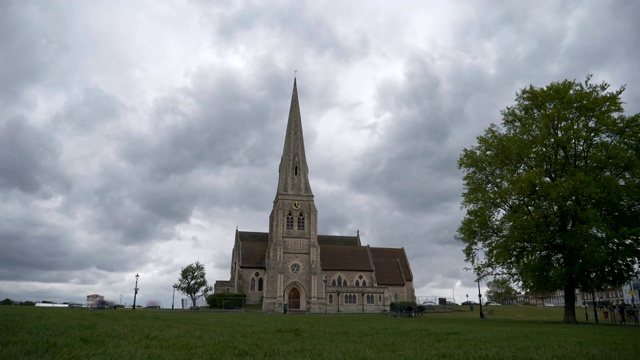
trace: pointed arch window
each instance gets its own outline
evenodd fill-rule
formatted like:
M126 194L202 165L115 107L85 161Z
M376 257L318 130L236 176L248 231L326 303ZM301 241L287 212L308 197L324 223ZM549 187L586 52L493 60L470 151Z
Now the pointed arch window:
M342 286L342 279L340 275L338 278L338 286Z
M298 174L298 166L296 165L294 169L294 175L297 176Z
M331 286L336 286L336 281L334 278L331 283Z
M293 216L292 212L288 212L286 218L286 229L292 230L293 228Z
M359 280L356 280L355 282L355 286L358 287L360 286L360 284Z
M255 287L256 283L255 278L251 278L250 285L250 287L251 291L255 291Z
M263 291L263 279L261 276L258 281L258 291Z
M297 229L300 230L304 230L305 228L305 217L304 213L300 212L298 215L297 224Z
M333 295L331 294L329 294L329 303L332 304L333 304Z
M363 280L362 282L362 286L364 287L368 286L366 284L366 280Z

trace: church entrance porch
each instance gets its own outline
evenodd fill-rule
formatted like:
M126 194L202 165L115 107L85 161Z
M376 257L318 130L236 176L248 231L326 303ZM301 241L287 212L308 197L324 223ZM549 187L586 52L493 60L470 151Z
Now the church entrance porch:
M296 312L306 312L310 310L308 308L307 293L304 286L297 281L292 283L291 283L285 288L284 293L284 303L290 311Z
M288 299L288 303L289 309L294 310L299 310L300 308L300 294L298 290L299 289L293 288L289 293Z

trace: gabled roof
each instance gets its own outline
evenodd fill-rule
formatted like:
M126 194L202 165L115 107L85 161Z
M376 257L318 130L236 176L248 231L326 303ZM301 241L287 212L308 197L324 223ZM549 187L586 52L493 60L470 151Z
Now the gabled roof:
M238 231L239 251L240 267L257 268L265 268L265 259L268 242L268 233L254 232L244 232Z
M320 246L321 266L323 270L342 271L362 271L375 272L378 285L401 286L407 281L412 281L413 277L406 254L403 248L383 248L360 246L358 236L344 236L318 235L318 242ZM269 234L262 232L247 232L237 231L238 236L240 267L247 268L265 268L265 260Z
M252 232L238 231L238 236L240 241L253 241L264 242L268 242L268 235L270 234L263 232Z
M377 281L378 285L396 285L401 286L405 284L405 281L412 281L413 279L406 255L403 248L378 248L372 247L370 248L373 259Z
M320 252L322 270L333 270L356 271L373 271L368 253L367 248L363 246L335 245L321 245Z
M323 235L317 235L318 244L322 247L324 245L338 245L359 246L360 244L357 236L345 236Z

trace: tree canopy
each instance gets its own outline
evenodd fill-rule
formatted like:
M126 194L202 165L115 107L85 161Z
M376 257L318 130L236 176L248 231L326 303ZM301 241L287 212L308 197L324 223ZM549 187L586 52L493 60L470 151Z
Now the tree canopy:
M198 261L181 269L180 276L177 283L173 285L174 288L183 294L191 298L194 309L196 306L196 300L205 295L212 290L212 287L208 285L205 275L206 275L204 264L203 264Z
M566 80L552 83L544 88L530 86L517 93L514 105L502 111L502 126L491 124L477 140L477 145L464 150L458 161L458 166L463 172L464 191L462 205L466 212L458 231L458 239L466 244L464 251L479 277L491 274L506 275L526 290L537 291L564 290L565 302L564 322L575 323L575 289L589 290L621 285L633 274L640 255L640 123L640 113L628 117L624 113L621 98L624 88L611 92L607 83L593 84L589 75L584 83Z
M515 300L517 292L516 291L511 284L508 278L499 276L488 282L487 285L488 289L486 293L486 297L490 300L497 302L502 304L509 300Z

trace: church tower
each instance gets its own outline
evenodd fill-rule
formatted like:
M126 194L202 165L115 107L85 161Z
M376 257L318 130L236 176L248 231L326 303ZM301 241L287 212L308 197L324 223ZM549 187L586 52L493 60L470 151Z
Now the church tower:
M320 262L320 250L317 239L317 212L309 180L298 97L296 79L294 79L293 90L283 151L279 168L279 177L277 190L269 220L269 234L265 260L266 283L263 301L263 311L281 311L285 305L291 310L319 312L324 300L324 295Z

